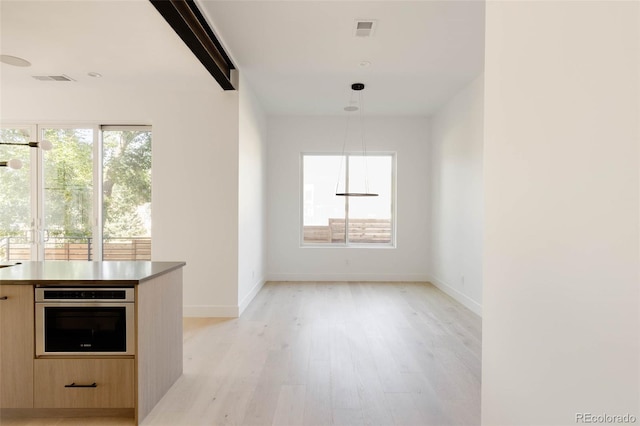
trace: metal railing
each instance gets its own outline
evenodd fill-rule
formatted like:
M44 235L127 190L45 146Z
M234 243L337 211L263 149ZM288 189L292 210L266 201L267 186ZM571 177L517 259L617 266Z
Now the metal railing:
M45 260L83 260L90 261L94 260L95 243L92 238L62 237L51 237L44 244ZM151 260L151 237L113 237L103 239L103 260ZM0 260L6 261L31 260L31 244L23 237L10 237L0 237Z

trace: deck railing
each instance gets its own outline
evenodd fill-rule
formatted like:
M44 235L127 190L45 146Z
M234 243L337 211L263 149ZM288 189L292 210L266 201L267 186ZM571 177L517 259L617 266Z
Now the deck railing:
M94 259L95 243L92 238L59 237L50 239L44 243L45 260L82 260L91 261L100 259ZM151 260L151 238L145 237L118 237L116 238L104 238L103 243L103 260ZM30 260L31 245L22 237L0 237L0 260L7 261Z
M390 219L366 219L350 218L348 222L348 232L349 242L354 243L370 243L389 244L392 240L392 225ZM327 226L303 226L303 238L305 243L336 243L345 242L345 232L346 228L344 219L329 218Z

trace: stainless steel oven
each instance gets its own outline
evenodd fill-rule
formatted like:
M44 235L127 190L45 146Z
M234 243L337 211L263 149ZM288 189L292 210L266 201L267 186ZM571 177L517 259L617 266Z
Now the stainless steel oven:
M56 287L36 287L35 292L35 318L36 356L51 355L93 356L100 355L133 355L135 346L134 306L135 296L134 288Z

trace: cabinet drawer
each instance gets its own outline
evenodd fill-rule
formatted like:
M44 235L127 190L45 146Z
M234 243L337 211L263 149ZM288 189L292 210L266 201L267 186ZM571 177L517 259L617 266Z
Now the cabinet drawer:
M34 404L36 408L134 408L134 359L35 359L34 364Z

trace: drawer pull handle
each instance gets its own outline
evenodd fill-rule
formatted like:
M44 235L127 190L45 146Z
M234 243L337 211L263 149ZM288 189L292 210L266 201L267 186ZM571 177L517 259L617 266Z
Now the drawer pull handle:
M96 382L86 385L81 385L75 384L75 382L72 383L68 385L65 385L65 388L96 388L97 386Z
M2 296L1 298L0 296L0 300L7 300L8 298L8 296Z

